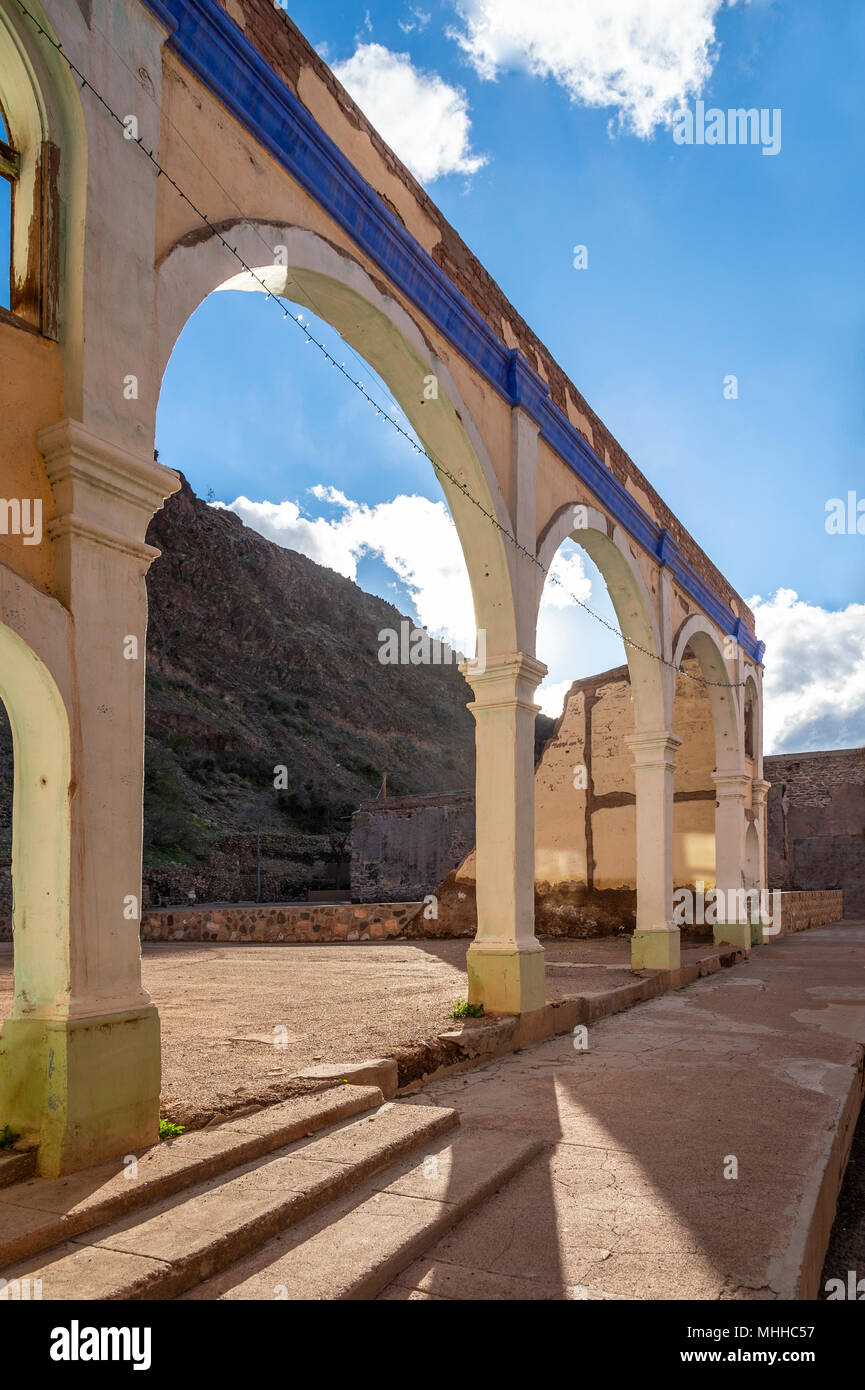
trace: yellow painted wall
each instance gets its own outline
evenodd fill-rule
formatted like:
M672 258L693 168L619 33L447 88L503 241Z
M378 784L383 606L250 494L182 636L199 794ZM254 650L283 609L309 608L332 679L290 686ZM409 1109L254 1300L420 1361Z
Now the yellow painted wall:
M0 561L41 589L51 591L53 576L52 547L46 535L47 525L55 516L53 495L36 442L37 431L56 422L61 416L62 367L57 344L0 318L0 490L3 498L42 500L42 543L37 545L25 545L21 536L0 534Z

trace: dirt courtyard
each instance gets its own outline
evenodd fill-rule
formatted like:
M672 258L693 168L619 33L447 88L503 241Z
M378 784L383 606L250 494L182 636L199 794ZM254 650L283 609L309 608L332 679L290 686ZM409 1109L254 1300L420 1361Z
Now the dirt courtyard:
M183 1123L202 1123L208 1112L223 1112L247 1103L279 1099L299 1088L291 1077L314 1062L341 1062L390 1055L395 1049L419 1043L457 1025L447 1015L458 999L467 997L465 957L468 940L301 945L234 945L203 943L143 943L143 982L159 1009L162 1033L162 1116ZM634 980L628 967L629 941L625 939L546 941L547 999L614 988ZM12 999L12 946L0 943L0 1020L9 1012ZM683 948L683 960L702 953L699 947Z

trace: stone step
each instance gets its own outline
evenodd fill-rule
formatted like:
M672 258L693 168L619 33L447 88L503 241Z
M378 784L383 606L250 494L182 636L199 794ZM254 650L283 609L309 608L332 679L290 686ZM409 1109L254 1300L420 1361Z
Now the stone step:
M184 1300L370 1300L450 1229L519 1172L543 1147L543 1142L500 1131L464 1127L383 1171L379 1176L269 1241L265 1246L183 1295Z
M373 1111L239 1167L215 1181L209 1179L81 1237L3 1271L6 1279L40 1279L42 1299L171 1299L260 1247L279 1233L347 1193L418 1146L428 1146L459 1122L455 1109L390 1102Z
M36 1164L36 1151L33 1149L20 1152L12 1150L0 1154L0 1188L4 1187L26 1180L35 1172Z
M195 1183L216 1176L382 1104L382 1095L379 1087L346 1085L290 1099L215 1126L185 1134L143 1150L58 1179L35 1179L0 1188L0 1272L13 1261L30 1256L178 1192Z

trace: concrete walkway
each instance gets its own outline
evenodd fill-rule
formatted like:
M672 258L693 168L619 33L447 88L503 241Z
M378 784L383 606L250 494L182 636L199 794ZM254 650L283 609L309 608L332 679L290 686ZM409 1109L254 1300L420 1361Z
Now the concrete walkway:
M159 1008L162 1038L162 1116L180 1124L202 1123L213 1113L228 1113L253 1101L274 1102L295 1093L294 1073L310 1065L386 1056L399 1047L411 1047L454 1026L448 1015L458 998L468 995L465 962L467 939L433 941L263 945L192 943L143 944L143 982ZM552 1001L580 992L609 990L632 983L628 937L598 940L546 941L547 997ZM0 942L0 1022L12 1004L12 945ZM712 950L711 940L683 950L683 962Z
M513 1299L779 1299L815 1298L844 1165L861 1100L865 1010L865 924L845 923L779 939L753 950L749 961L589 1026L587 1052L566 1035L425 1087L418 1101L457 1108L463 1124L541 1137L546 1148L521 1174L393 1281L380 1298Z

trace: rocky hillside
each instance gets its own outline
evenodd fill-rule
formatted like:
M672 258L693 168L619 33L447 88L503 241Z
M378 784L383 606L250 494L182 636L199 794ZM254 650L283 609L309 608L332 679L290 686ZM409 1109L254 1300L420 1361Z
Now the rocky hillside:
M149 572L145 816L145 894L153 902L256 897L257 835L261 836L261 898L294 897L309 887L333 887L345 861L349 816L360 801L376 794L385 772L389 794L470 789L474 779L474 721L466 706L472 692L455 666L381 665L377 632L399 626L402 616L394 607L302 555L277 546L245 526L235 514L207 506L186 482L153 519L146 538L163 552ZM0 733L0 857L7 858L12 762L8 724ZM274 787L275 767L287 772Z
M149 572L148 681L145 803L146 859L201 861L228 835L316 837L341 857L350 815L360 800L376 793L386 772L389 792L435 791L473 784L474 726L466 704L472 693L455 665L436 667L380 664L378 631L399 626L402 616L394 607L302 555L273 544L245 526L233 513L206 506L185 483L152 522L146 538L163 552Z

